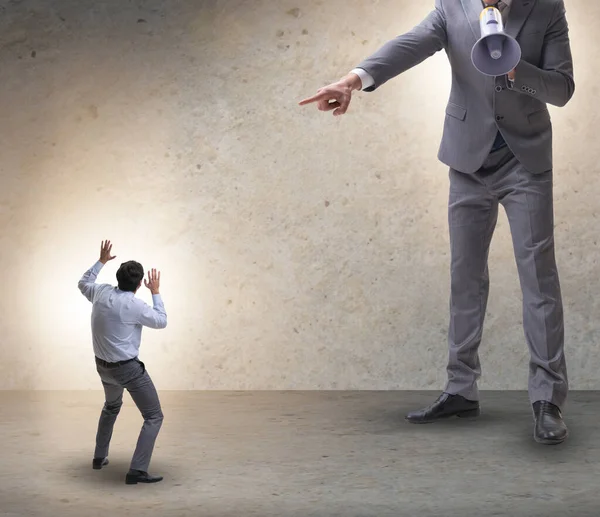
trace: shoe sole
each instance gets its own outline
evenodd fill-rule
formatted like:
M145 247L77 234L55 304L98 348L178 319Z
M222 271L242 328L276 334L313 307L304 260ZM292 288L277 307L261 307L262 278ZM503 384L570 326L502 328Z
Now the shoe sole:
M438 421L455 417L460 418L467 419L471 419L480 416L481 412L480 408L460 412L453 414L447 415L433 419L427 420L411 420L406 417L404 419L410 423L417 424L425 424L434 423Z
M132 478L126 477L126 479L125 484L130 485L135 485L139 483L144 484L149 484L156 483L162 481L162 479L147 481L145 480L141 480L137 478Z
M567 433L563 438L559 439L541 439L536 436L534 431L534 438L535 442L540 444L547 445L558 445L564 442L568 437L568 431Z

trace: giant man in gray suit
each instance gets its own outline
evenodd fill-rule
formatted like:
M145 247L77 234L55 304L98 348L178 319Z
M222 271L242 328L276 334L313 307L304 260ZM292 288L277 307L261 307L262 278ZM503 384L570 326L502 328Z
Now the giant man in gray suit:
M316 95L302 101L301 106L315 101L322 112L332 110L335 116L346 113L353 90L372 91L444 48L451 64L452 84L438 158L450 167L449 222L451 253L451 279L448 382L443 394L429 407L407 414L407 420L414 423L426 423L453 416L466 417L480 415L477 381L481 372L478 350L481 340L489 288L488 253L497 218L499 204L503 205L508 217L523 296L523 325L530 352L529 391L534 417L534 439L540 443L553 444L565 441L568 432L561 413L567 395L568 385L564 347L563 307L554 250L553 215L552 125L547 105L564 106L574 94L573 66L563 0L435 0L435 8L418 26L387 43L344 78L318 91ZM506 75L491 78L482 74L471 63L471 49L480 36L479 16L486 5L495 5L502 13L507 33L520 43L522 54L520 63Z

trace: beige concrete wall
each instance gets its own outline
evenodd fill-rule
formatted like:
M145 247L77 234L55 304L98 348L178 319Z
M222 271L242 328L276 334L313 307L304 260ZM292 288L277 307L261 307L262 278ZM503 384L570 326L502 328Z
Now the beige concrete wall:
M118 259L106 267L98 281L113 282L119 262L133 258L163 271L162 291L170 321L165 331L145 331L141 354L160 389L441 389L445 375L449 264L446 214L447 170L435 159L449 87L449 65L441 53L371 94L357 94L350 112L339 120L296 102L345 73L386 40L414 26L434 3L406 0L270 2L266 1L0 1L0 227L0 389L95 389L100 386L93 366L89 324L90 304L77 292L77 278L96 261L100 240L112 239ZM567 354L573 388L600 389L600 337L598 197L600 193L597 102L600 60L592 21L600 15L597 1L567 1L578 88L570 105L551 111L555 126L556 236L566 310ZM491 292L484 339L482 388L525 389L528 355L521 327L520 293L506 219L502 211L491 253Z

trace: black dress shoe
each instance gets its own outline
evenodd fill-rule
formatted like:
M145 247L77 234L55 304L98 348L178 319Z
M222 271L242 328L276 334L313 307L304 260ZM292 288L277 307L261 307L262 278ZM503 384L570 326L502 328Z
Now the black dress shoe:
M479 402L468 400L460 395L454 395L446 393L442 393L442 395L431 405L423 409L412 412L406 416L406 420L411 423L419 423L417 424L431 423L446 418L455 417L466 418L479 416L480 412Z
M130 469L126 476L126 484L149 483L155 483L163 480L163 476L152 476L146 472Z
M109 464L108 458L94 458L93 461L93 469L98 470L105 466Z
M563 420L560 409L555 405L546 401L538 401L533 404L534 420L535 420L534 437L535 441L542 444L561 444L568 436L568 430Z

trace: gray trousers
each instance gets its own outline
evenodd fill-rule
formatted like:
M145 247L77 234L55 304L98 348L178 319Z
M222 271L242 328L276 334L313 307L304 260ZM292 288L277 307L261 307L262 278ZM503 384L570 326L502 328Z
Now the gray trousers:
M96 360L97 370L100 376L105 393L105 403L100 416L96 439L95 458L103 458L108 456L109 447L115 422L122 406L123 390L127 389L143 417L144 421L131 462L131 469L147 472L157 436L163 421L163 415L159 399L153 383L143 363L137 359L119 366L107 367Z
M488 253L497 220L499 203L503 205L508 218L523 299L523 328L530 353L528 390L531 402L546 400L561 407L566 400L568 385L564 347L563 308L554 248L553 181L552 171L533 175L521 165L508 148L508 146L491 153L481 169L473 174L466 174L450 169L449 222L451 253L451 281L448 376L447 393L459 394L470 400L479 400L477 384L481 371L478 350L481 341L489 290Z

